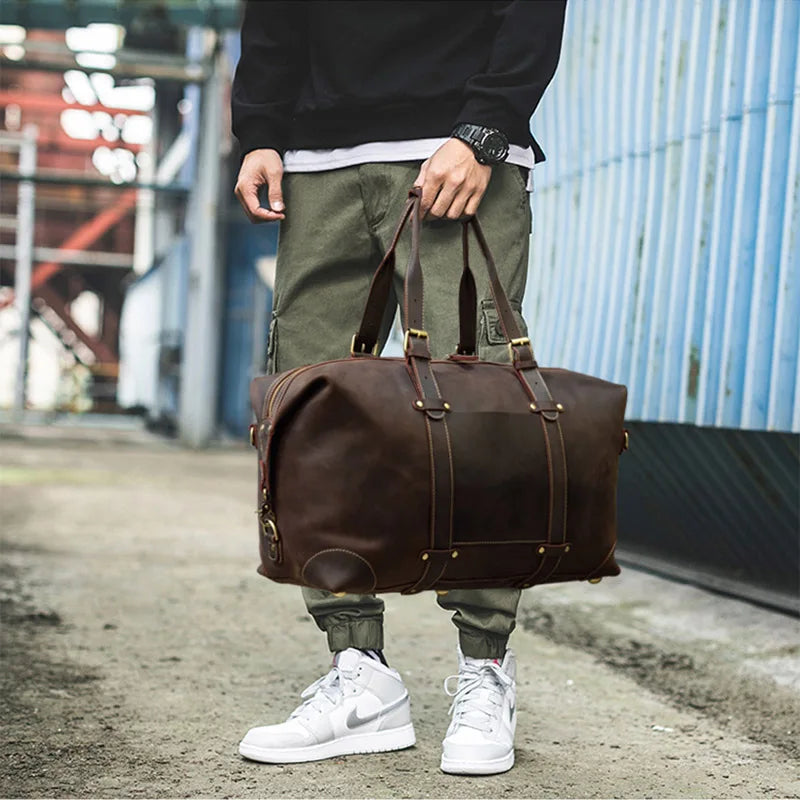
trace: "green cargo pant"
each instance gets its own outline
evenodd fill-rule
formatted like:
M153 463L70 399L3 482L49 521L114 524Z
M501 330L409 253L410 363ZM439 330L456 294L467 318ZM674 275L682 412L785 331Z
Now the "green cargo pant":
M297 366L348 356L351 339L358 326L372 276L388 246L421 163L417 162L367 164L323 172L286 174L284 178L285 220L281 223L269 344L269 371L280 372ZM527 271L531 213L524 177L518 166L503 164L495 168L479 210L479 218L514 310L519 315ZM460 223L448 220L424 221L421 239L427 329L434 358L443 358L455 350L458 338L457 293L462 268ZM461 648L466 655L481 658L501 658L514 625L520 593L518 589L468 589L436 596L440 606L454 612ZM384 602L376 596L348 594L339 598L326 591L303 588L304 599L319 628L325 632L332 652L350 647L382 649ZM470 254L479 290L479 354L482 359L507 360L507 351L489 293L482 257L473 239ZM386 316L380 347L389 335L397 298L402 299L402 283L411 242L405 234L398 247L392 309Z

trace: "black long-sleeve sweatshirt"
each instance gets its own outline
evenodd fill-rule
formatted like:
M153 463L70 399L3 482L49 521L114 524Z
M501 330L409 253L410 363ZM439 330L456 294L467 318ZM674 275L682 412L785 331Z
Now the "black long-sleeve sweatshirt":
M390 141L449 136L455 124L465 122L501 129L513 144L533 146L538 162L545 158L529 131L529 121L555 71L560 53L566 0L512 0L508 2L413 0L298 1L248 0L242 28L242 50L233 85L232 101L233 129L244 153L260 148L288 149L345 147L373 141Z

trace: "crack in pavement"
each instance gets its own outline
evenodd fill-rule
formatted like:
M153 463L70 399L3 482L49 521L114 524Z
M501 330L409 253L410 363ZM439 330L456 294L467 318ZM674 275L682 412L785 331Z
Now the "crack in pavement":
M695 709L724 726L730 726L755 741L777 747L791 758L800 760L800 737L797 730L800 717L800 698L796 693L769 680L741 673L713 655L696 648L693 654L673 650L674 642L621 637L618 632L607 629L585 610L562 606L554 613L534 601L519 611L518 622L524 629L556 644L569 646L591 654L598 661L629 676L640 685L667 698L675 707Z

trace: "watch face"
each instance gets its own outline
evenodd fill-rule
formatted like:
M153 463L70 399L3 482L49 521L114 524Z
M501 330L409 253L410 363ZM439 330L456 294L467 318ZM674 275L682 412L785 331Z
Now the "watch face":
M491 132L486 137L481 144L481 148L484 152L487 160L494 161L501 161L506 157L508 150L508 144L503 135L497 132Z

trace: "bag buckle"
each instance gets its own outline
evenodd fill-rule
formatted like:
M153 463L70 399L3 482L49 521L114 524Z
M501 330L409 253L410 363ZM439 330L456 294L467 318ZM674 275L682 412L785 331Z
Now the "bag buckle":
M514 347L531 346L531 340L527 337L517 338L511 339L507 346L508 346L509 358L513 364L515 361Z
M275 522L271 519L261 517L262 533L267 541L267 552L268 558L276 564L280 564L282 559L280 537Z
M280 564L282 560L281 543L280 538L268 498L267 490L263 487L262 492L262 503L257 513L261 527L262 534L266 540L268 558L276 564Z
M405 331L403 347L404 353L409 353L410 338L412 337L423 339L428 339L429 335L427 331L413 328L410 328Z
M356 357L364 355L378 356L378 344L377 342L369 353L366 349L362 343L360 350L356 350L356 340L358 335L356 332L351 339L350 352L351 356Z

